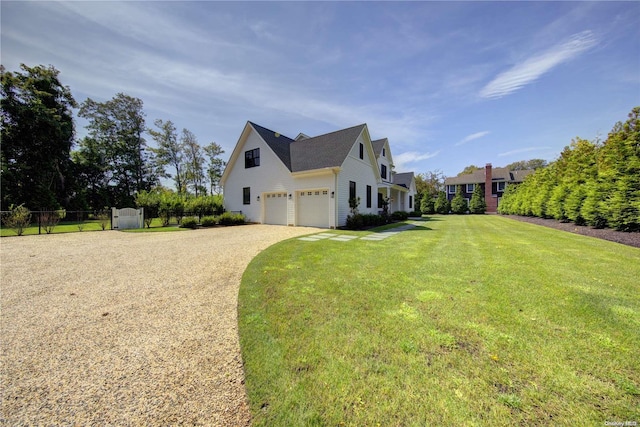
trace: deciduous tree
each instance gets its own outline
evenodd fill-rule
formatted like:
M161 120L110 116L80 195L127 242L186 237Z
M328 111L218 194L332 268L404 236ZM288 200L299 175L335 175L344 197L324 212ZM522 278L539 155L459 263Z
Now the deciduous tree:
M59 71L52 66L46 67L42 66L28 67L22 63L20 72L8 72L0 65L1 81L1 147L2 177L1 181L2 209L7 209L10 204L24 204L33 209L66 207L70 194L70 172L72 164L70 154L74 138L74 127L72 109L77 106L69 88L59 81Z
M209 182L210 190L209 194L213 195L215 191L219 196L220 192L220 188L219 183L226 164L219 156L224 153L224 151L221 146L214 142L212 142L203 148L207 156L207 177Z
M147 130L156 143L157 147L151 149L155 154L160 173L163 178L173 178L177 192L180 194L186 193L184 180L185 176L184 169L184 147L178 140L175 126L170 120L166 121L159 119L153 121L158 130L150 129ZM175 172L171 173L166 172L165 167L170 166Z
M204 176L204 166L205 160L202 153L202 147L198 144L196 136L192 132L187 129L183 129L182 135L180 140L184 150L185 158L185 180L188 186L192 188L196 197L202 193L206 193L206 188L204 185L205 174Z
M104 154L105 168L105 181L109 183L114 198L111 202L120 206L134 204L134 196L138 191L149 190L157 184L158 180L157 172L154 168L152 153L148 150L143 134L146 129L142 101L119 92L113 99L103 102L98 102L89 98L81 106L79 116L89 120L87 127L90 139L97 145L99 151Z

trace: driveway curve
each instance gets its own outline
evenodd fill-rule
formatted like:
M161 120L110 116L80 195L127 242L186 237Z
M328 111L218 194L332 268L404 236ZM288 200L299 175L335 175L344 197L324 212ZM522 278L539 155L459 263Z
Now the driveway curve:
M175 425L245 426L250 424L237 326L237 298L241 277L250 260L262 250L281 240L319 231L314 228L259 225L160 233L126 233L113 231L15 237L0 239L1 285L1 352L0 357L2 393L0 425Z

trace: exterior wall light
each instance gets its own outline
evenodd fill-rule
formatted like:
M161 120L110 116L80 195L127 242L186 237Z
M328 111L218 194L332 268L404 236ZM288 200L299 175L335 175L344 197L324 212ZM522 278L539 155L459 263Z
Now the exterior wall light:
M260 195L257 196L257 201L260 201Z
M331 198L334 198L335 197L335 193L333 190L331 193Z

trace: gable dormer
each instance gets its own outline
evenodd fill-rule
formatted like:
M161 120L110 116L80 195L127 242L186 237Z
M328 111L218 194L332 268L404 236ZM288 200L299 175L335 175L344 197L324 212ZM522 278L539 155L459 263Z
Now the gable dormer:
M371 142L376 154L380 176L383 182L393 182L394 167L390 148L388 138L383 138Z

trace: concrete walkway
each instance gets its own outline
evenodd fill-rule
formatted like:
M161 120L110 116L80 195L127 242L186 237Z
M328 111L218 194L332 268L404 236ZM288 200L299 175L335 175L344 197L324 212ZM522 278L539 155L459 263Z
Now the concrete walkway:
M387 230L384 231L367 234L361 237L359 236L340 234L335 232L325 232L308 236L298 238L298 240L313 242L323 240L330 240L344 242L355 240L380 241L396 235L402 232L417 227L413 222L402 226Z

